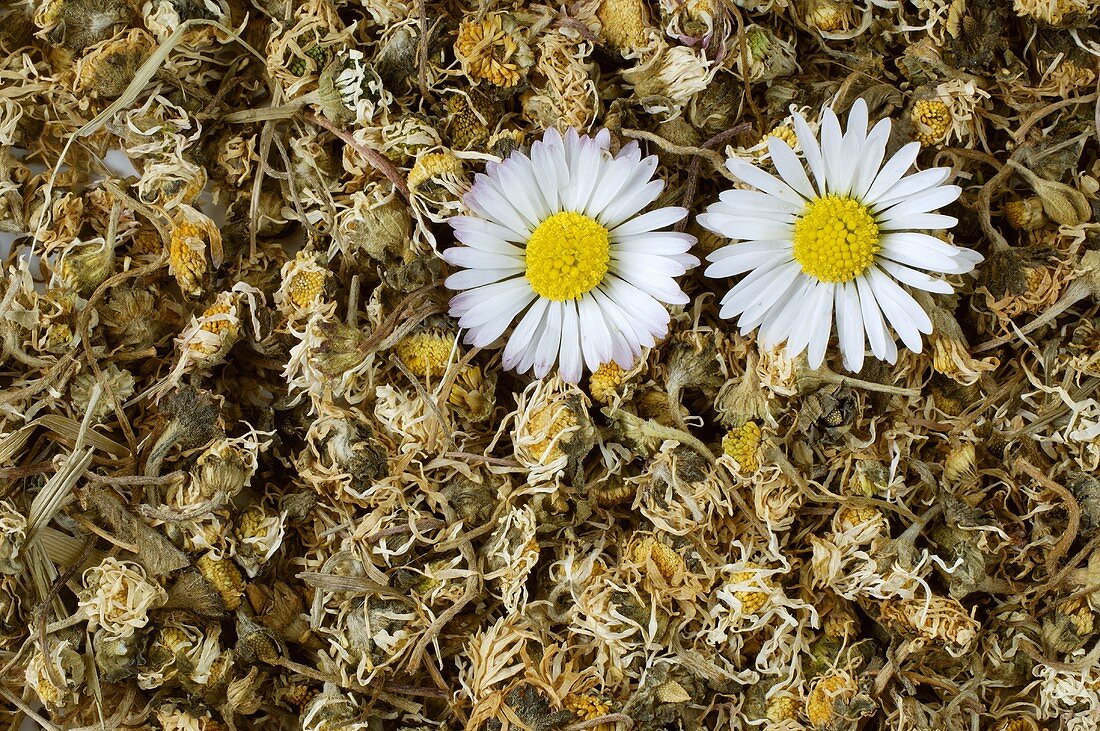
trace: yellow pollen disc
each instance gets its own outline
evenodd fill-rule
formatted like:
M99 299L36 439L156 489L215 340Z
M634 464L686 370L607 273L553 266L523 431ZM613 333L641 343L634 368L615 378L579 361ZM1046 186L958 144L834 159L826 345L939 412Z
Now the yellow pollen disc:
M554 301L573 300L588 292L601 283L608 271L610 258L609 231L593 219L577 212L562 212L545 219L531 235L526 248L526 276L535 292L541 296Z
M876 221L866 206L847 196L829 195L808 203L804 214L795 222L793 240L793 256L806 274L824 282L845 282L855 279L871 265L880 247L879 231Z

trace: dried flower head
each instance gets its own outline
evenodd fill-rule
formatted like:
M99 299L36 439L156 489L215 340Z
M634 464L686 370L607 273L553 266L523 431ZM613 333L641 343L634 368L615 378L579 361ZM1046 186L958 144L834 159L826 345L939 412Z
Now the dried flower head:
M121 562L113 558L108 558L83 573L83 590L80 595L79 607L88 615L90 629L103 628L110 634L120 637L127 637L145 626L149 620L148 612L167 597L164 591L159 585L148 580L143 569L138 564Z
M485 80L496 86L504 88L517 86L523 79L526 71L533 62L530 51L515 18L509 13L499 12L488 14L482 19L465 21L460 25L454 47L455 55L463 66L465 73L475 81Z

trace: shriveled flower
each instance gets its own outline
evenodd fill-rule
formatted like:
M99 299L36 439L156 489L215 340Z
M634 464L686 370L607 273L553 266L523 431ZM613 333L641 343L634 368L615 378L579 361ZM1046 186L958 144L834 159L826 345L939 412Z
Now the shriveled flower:
M540 379L558 362L562 378L575 384L586 365L592 372L609 360L629 369L644 347L652 347L667 331L670 315L662 304L686 304L689 300L674 280L699 262L687 252L695 241L692 235L658 230L685 217L685 208L664 207L639 216L634 215L657 198L665 182L650 180L658 162L655 156L644 158L634 142L613 156L609 153L610 135L605 129L592 138L570 130L564 138L553 128L532 146L530 155L515 152L501 164L490 164L463 200L476 216L456 216L449 221L463 245L443 251L444 260L465 270L449 276L446 286L463 292L451 299L451 313L468 331L466 341L483 348L500 338L517 317L520 322L508 337L503 356L504 367L522 372L532 369Z
M782 180L738 159L726 163L732 174L756 189L727 191L698 218L701 225L740 241L710 254L707 275L717 278L749 273L722 298L721 317L738 317L742 335L759 328L763 347L769 349L786 340L788 354L793 357L807 349L811 368L821 366L831 336L834 313L845 368L861 370L867 341L876 358L895 363L898 351L890 327L914 353L922 350L921 333L932 333L932 323L927 313L899 283L934 293L952 293L951 285L918 269L945 274L969 273L983 256L911 229L943 229L955 226L956 218L931 212L957 199L962 189L943 184L952 171L936 167L905 177L921 146L911 142L883 164L891 122L884 118L867 134L867 105L858 99L851 110L845 135L833 110L825 109L820 145L801 116L793 116L800 144L817 186L813 185L791 148L776 137L769 141L772 160Z
M79 593L79 605L88 616L90 628L102 627L113 635L125 638L145 626L149 620L148 611L166 598L164 590L158 585L148 580L143 569L137 564L124 562L108 557L99 564L88 569L83 576L84 589Z
M510 13L493 13L481 20L471 20L461 24L454 47L455 54L468 74L476 80L483 79L499 87L507 88L516 86L523 78L525 70L530 67L533 61L530 50L521 34L519 25Z

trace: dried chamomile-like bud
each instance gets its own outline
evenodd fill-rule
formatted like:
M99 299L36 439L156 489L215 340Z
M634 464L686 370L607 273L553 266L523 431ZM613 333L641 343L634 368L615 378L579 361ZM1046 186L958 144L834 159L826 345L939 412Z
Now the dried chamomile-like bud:
M514 433L516 458L530 470L529 479L533 482L541 482L568 472L571 478L575 476L585 455L590 451L594 443L594 433L587 411L587 398L577 387L566 384L556 377L533 383L523 393L519 399L517 420Z
M819 728L826 727L836 716L841 714L849 699L854 695L856 688L854 680L849 673L837 670L822 676L814 684L805 702L805 713L812 726Z
M209 257L213 250L221 250L221 235L219 229L210 218L191 206L184 204L177 208L174 216L169 245L169 266L180 287L186 295L196 297L204 293L208 274L210 270Z
M209 552L198 559L195 564L204 578L218 591L226 608L231 611L240 606L245 584L240 572L228 558L219 557L216 552Z
M761 442L761 434L760 425L753 421L747 421L740 426L730 429L722 441L722 449L725 456L731 459L737 472L747 474L755 472L759 468L758 454Z
M302 251L284 265L281 271L282 283L274 298L276 306L289 318L307 313L323 302L332 286L332 273L323 265L318 256Z
M89 94L96 97L112 100L122 95L145 59L152 51L155 44L151 36L142 29L133 29L125 34L97 45L88 51L76 65L75 87L77 91Z
M27 519L10 500L0 500L0 573L11 575L20 574L23 570L22 552L26 543L27 527Z
M498 12L487 15L482 19L465 21L460 25L454 47L454 51L466 74L475 82L484 80L495 86L503 88L516 87L525 77L526 70L533 64L532 55L518 23L512 13Z
M649 41L650 22L647 4L642 0L597 0L596 16L600 22L600 36L621 53L631 53L639 50L647 45Z
M943 141L950 129L952 120L950 108L942 100L934 99L921 99L914 103L910 116L913 126L914 138L926 146L937 144Z
M121 562L113 558L106 558L99 564L85 571L79 605L89 618L89 626L92 630L99 627L116 636L125 637L146 626L149 620L149 611L167 598L163 588L147 579L144 571L138 564Z
M36 646L31 655L26 667L25 675L27 686L35 692L43 704L52 709L60 709L80 701L84 684L85 668L84 659L70 640L51 641L49 652L44 652Z

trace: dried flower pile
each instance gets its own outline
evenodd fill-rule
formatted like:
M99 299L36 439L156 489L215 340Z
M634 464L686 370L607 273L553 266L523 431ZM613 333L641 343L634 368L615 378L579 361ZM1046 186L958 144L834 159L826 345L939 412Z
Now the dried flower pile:
M566 4L443 3L371 0L35 0L0 9L0 232L10 244L0 294L0 728L90 729L527 730L725 729L1100 729L1100 77L1100 6L1088 0L587 0ZM859 204L880 164L899 177L916 162L902 209ZM835 150L856 151L830 110L871 131L860 169ZM876 308L855 307L861 272L879 272ZM812 277L803 320L777 308ZM759 285L783 245L801 266ZM815 202L803 213L783 208L790 191ZM892 222L919 232L884 237ZM501 223L501 209L532 214Z

